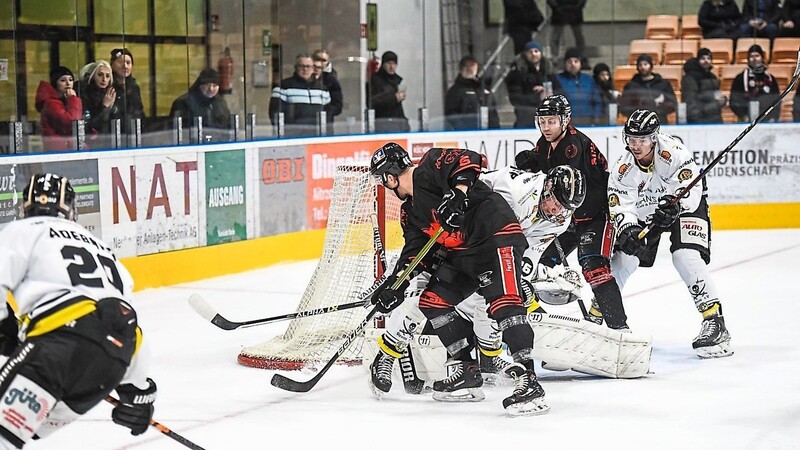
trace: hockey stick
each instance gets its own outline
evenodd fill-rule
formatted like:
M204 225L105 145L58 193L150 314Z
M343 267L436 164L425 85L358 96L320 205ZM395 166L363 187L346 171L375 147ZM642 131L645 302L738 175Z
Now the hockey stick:
M733 149L753 128L772 112L775 107L779 105L783 98L787 96L792 90L800 77L800 49L798 49L798 57L794 72L788 86L771 106L762 112L722 151L709 163L707 167L701 170L699 175L688 184L685 188L681 190L669 204L669 206L676 204L681 198L685 197L696 184L706 176L709 171L723 159L729 151ZM637 235L640 240L648 236L652 230L652 224L649 224Z
M366 296L362 295L354 302L302 311L275 316L239 322L230 320L226 318L212 308L204 298L197 294L192 294L187 301L194 311L217 327L226 330L230 330L261 325L287 320L306 317L366 306ZM367 291L366 294L372 294L379 286L378 282L377 285ZM385 277L377 281L383 282Z
M333 356L319 372L312 378L304 382L299 382L286 377L280 374L275 374L271 380L271 384L278 388L294 392L307 392L315 386L324 375L333 365L340 356L346 351L356 338L360 335L377 312L377 307L373 307L359 325L352 331L346 335L343 342ZM398 288L422 260L433 246L438 238L443 233L443 228L440 227L431 237L414 258L397 278L390 288L394 290Z
M204 448L194 443L160 423L151 419L150 421L150 425L157 429L162 433L190 449L197 450L205 450ZM111 396L107 396L105 400L116 407L120 404L119 400Z
M570 267L558 237L554 238L554 243L561 259L566 269L576 275L569 278L579 278L576 280L566 280L576 284L580 283L579 276L576 271L570 269ZM590 316L588 312L582 299L578 295L577 301L582 314L585 320L590 321ZM567 279L566 275L564 279Z

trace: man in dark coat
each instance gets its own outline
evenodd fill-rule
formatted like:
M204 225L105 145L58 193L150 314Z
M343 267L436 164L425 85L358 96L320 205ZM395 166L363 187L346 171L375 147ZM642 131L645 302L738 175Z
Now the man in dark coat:
M739 37L739 26L742 20L742 15L738 6L734 0L706 0L701 4L698 14L698 23L701 28L703 38L728 38L735 39Z
M406 132L411 130L403 108L403 102L406 98L405 88L401 88L402 78L397 73L398 58L396 53L392 51L385 51L381 58L381 68L370 79L369 87L370 99L370 106L375 112L375 130L379 132Z
M552 15L550 19L551 29L551 56L556 59L560 54L560 45L563 32L565 26L570 26L575 40L575 45L580 55L586 55L586 45L582 27L584 22L583 11L586 4L586 0L547 0L548 5L552 11ZM582 58L582 63L586 63L585 58Z
M712 52L706 48L700 48L697 58L690 58L684 65L685 74L681 81L682 97L687 106L687 123L722 123L721 109L727 102L720 89L720 84L719 80L712 70Z
M183 127L192 127L195 117L201 117L204 133L206 140L223 141L227 140L230 126L230 112L226 102L219 92L220 78L217 70L207 68L202 70L188 92L180 96L173 102L170 113L170 117L181 117Z
M552 94L561 93L561 87L549 60L543 56L541 45L535 41L529 41L525 47L525 52L517 56L512 64L512 69L507 76L506 82L509 99L514 108L516 119L513 128L530 128L534 126L535 111L542 99ZM545 87L545 83L551 83L550 93Z
M619 111L627 117L638 109L648 109L656 112L661 123L668 123L667 116L676 111L677 99L671 84L653 71L653 58L646 54L642 54L637 59L637 73L624 87L619 102Z
M479 64L473 56L464 56L460 62L460 72L454 83L447 92L445 100L445 115L447 128L455 130L472 130L480 128L480 108L484 106L489 107L488 128L500 128L499 117L493 95L486 87L483 80L478 76Z
M504 24L505 30L513 42L515 55L519 54L525 50L525 45L532 39L534 31L535 33L544 21L544 17L534 0L503 0L505 22Z
M780 88L775 77L768 72L764 61L765 53L759 45L755 44L748 49L748 65L743 71L735 77L731 86L730 97L730 107L740 120L749 122L756 118L750 115L749 102L754 101L759 103L759 114L771 106L780 96ZM780 118L780 107L779 105L766 117L766 121L777 122Z
M270 101L269 108L270 119L275 125L275 119L278 112L284 112L285 135L315 135L319 113L331 100L330 94L325 88L322 81L313 77L313 64L311 56L307 54L301 54L296 57L295 64L295 71L293 76L282 80L279 86L274 87Z

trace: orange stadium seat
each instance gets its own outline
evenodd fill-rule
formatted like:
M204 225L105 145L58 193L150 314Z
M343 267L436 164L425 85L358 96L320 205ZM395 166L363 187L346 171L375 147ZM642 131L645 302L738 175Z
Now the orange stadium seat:
M745 64L725 65L721 66L720 81L720 88L725 94L729 96L730 91L732 83L735 77L744 70L748 66Z
M632 65L621 65L614 67L613 77L614 81L614 89L621 92L623 88L637 73L636 66Z
M798 48L800 48L800 38L783 38L779 37L774 39L772 49L770 62L773 64L795 64L798 56Z
M654 65L658 65L661 64L663 52L664 42L665 41L646 39L631 40L630 46L628 62L629 65L635 65L639 55L644 54L650 55L653 59Z
M775 77L778 83L778 85L781 91L787 88L793 74L795 67L794 65L784 64L772 64L768 66L767 71Z
M670 40L678 37L679 27L678 15L650 15L647 19L645 30L645 39L653 39Z
M757 44L763 49L765 53L764 60L765 64L769 62L770 54L770 42L769 38L762 38L744 37L738 39L736 43L735 64L746 64L748 61L748 50L752 45ZM796 50L795 55L796 57Z
M699 48L708 48L712 53L712 60L713 64L730 64L733 59L733 40L726 38L714 38L710 39L701 39L699 46Z
M698 40L674 40L672 41L666 41L664 45L664 59L663 63L666 65L682 65L689 59L695 56L698 49Z
M688 14L682 16L681 23L681 37L684 39L691 39L698 40L702 39L702 30L698 22L698 14Z
M670 82L674 91L678 94L681 90L681 80L683 76L683 67L678 65L666 65L662 66L654 67L654 73L656 73L666 80Z
M793 122L793 104L796 92L796 90L794 89L786 95L781 103L780 122Z

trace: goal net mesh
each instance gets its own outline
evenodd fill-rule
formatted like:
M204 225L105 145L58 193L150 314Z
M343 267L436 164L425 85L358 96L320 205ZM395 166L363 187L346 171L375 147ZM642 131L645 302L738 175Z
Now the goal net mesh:
M402 232L399 221L400 201L394 194L376 186L367 165L341 165L336 168L322 255L297 308L298 312L358 301L359 295L373 285L377 277L376 254L374 239L375 217L384 237L383 241L387 259L391 262L399 253L403 244ZM294 319L284 334L263 343L242 349L238 357L239 363L248 366L269 369L294 370L328 361L344 341L346 335L354 330L366 316L368 308L354 308L346 310ZM357 338L337 362L341 364L360 364L363 336Z

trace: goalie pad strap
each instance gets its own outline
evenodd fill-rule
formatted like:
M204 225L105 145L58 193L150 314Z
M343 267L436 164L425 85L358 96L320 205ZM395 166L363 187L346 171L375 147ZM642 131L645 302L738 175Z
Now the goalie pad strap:
M443 315L431 318L430 321L431 324L434 329L438 329L454 321L459 316L454 310Z
M378 345L381 350L385 353L395 358L400 358L402 355L402 353L390 347L385 341L382 334L377 340Z
M534 354L532 348L525 348L518 351L511 355L514 362L519 363L524 363L530 361L534 359Z
M479 349L481 353L489 357L494 357L498 356L502 354L502 348L494 349L487 349L479 345Z
M466 338L462 338L451 344L446 347L448 353L453 356L457 355L462 350L470 346Z
M504 319L499 322L500 327L503 332L515 326L522 325L527 323L527 318L523 315L514 315Z

